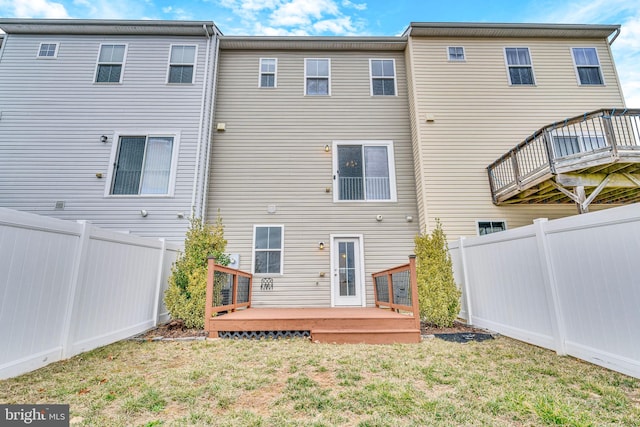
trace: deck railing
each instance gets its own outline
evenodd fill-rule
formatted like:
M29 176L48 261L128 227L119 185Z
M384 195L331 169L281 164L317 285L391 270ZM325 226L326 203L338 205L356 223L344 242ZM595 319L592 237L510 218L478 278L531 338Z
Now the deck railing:
M414 254L409 257L409 263L378 272L372 274L374 289L375 306L379 308L387 307L396 311L407 311L413 313L418 329L420 325L419 308L417 287L416 258Z
M487 167L493 202L498 203L501 195L539 182L550 174L555 174L557 168L604 157L619 159L630 155L637 158L640 154L640 109L602 109L554 123L538 130L522 142Z
M208 258L208 266L206 298L205 321L215 315L214 313L234 311L239 308L249 308L251 304L252 279L252 275L243 271L223 266L216 264L214 258Z

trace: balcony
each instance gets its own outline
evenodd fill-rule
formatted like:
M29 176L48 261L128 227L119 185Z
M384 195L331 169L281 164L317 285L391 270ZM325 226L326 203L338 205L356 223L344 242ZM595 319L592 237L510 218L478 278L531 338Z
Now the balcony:
M587 212L590 204L623 204L640 202L640 109L601 109L543 127L487 167L493 203L497 205L547 203L577 203L580 212Z

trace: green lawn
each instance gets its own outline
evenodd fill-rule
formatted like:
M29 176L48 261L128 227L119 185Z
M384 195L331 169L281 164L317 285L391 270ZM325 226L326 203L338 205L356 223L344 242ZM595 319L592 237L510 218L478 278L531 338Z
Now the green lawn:
M70 403L72 424L99 426L115 425L325 426L344 425L356 426L503 425L528 426L551 425L588 426L617 425L640 426L640 381L569 357L560 357L552 352L502 337L480 343L456 344L430 338L420 344L383 346L314 344L302 339L273 341L140 342L124 341L86 353L14 379L0 381L0 403Z

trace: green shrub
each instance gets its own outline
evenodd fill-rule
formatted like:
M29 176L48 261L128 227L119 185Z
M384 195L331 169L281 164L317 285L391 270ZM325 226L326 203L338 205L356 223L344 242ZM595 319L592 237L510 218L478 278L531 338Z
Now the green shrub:
M184 253L180 255L172 267L172 273L169 279L169 285L164 297L165 304L172 318L183 320L186 327L195 328L203 328L204 324L206 293L207 269L207 258L211 256L215 257L218 264L229 265L229 259L225 252L227 242L224 238L224 230L222 219L218 213L215 225L206 224L201 218L191 218L190 227L186 234Z
M452 326L460 310L460 298L461 294L454 281L452 264L447 245L446 237L440 221L436 218L436 227L431 234L422 234L415 237L415 249L417 265L418 295L420 310L420 318L439 327L447 327Z

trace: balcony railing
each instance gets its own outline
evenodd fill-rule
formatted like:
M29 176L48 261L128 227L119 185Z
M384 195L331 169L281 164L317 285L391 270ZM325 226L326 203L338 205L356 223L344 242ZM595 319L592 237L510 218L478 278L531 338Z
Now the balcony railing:
M340 177L339 180L340 200L390 200L390 182L388 177L367 177L363 179L362 177Z
M379 308L387 307L396 311L406 311L412 313L416 321L416 327L420 327L419 307L417 286L416 259L415 254L409 257L409 263L378 272L373 274L374 296L375 306Z
M220 312L228 312L237 310L239 308L249 308L251 304L252 274L248 273L216 264L214 258L209 258L208 263L206 298L205 321Z
M548 179L551 175L594 165L634 158L637 163L640 156L640 109L601 109L543 127L487 167L493 202L498 203L506 199L509 195Z

